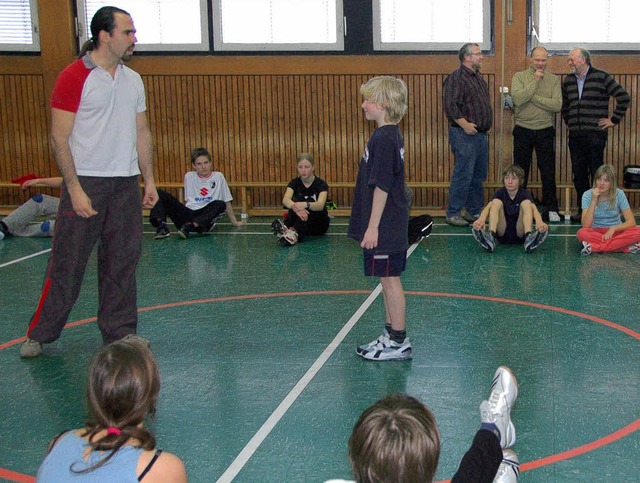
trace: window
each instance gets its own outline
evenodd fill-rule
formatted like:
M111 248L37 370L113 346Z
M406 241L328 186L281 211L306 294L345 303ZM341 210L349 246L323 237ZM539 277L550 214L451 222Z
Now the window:
M542 44L550 50L569 50L576 46L583 47L592 50L640 50L640 31L637 27L637 18L640 11L640 3L636 0L580 0L579 4L572 0L534 0L532 4L532 13L533 19L531 32L533 44Z
M207 22L207 7L206 0L119 0L115 5L131 14L137 31L136 35L138 40L136 51L204 51L209 50ZM87 0L78 2L78 15L79 43L80 47L91 35L90 30L90 23L93 16L98 9L104 6L114 5L113 0Z
M213 0L214 34L214 50L243 51L314 51L343 50L344 36L342 0Z
M466 42L477 42L483 50L491 50L491 0L373 0L373 10L374 50L425 50L436 51L440 50L457 51Z
M40 42L38 28L38 21L36 0L0 0L0 51L33 52L38 52L40 49Z

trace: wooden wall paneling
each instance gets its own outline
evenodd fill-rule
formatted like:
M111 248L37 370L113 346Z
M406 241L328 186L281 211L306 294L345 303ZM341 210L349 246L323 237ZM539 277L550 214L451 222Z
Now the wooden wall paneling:
M205 128L207 132L208 148L214 156L214 169L220 171L220 166L226 162L231 166L230 172L223 174L230 179L237 179L244 180L239 175L237 164L241 161L232 155L238 152L239 140L236 117L234 117L224 85L224 76L206 76L207 82L207 96L205 102L206 115L205 120Z
M9 86L11 75L0 75L0 138L2 142L0 146L0 173L1 179L7 181L11 180L11 166L15 157L12 147L13 145L10 133L10 121L11 117L9 111L9 105L11 98ZM10 195L9 190L2 189L3 199L2 204L6 204Z

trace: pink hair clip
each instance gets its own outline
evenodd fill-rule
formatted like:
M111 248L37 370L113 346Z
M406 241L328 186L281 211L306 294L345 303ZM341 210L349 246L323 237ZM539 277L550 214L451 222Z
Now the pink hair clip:
M121 434L121 430L117 428L113 427L109 427L107 430L107 435L114 435L118 436Z

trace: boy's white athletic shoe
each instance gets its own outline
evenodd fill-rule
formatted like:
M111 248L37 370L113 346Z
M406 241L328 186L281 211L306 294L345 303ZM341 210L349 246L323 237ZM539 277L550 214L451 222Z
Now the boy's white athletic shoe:
M497 473L492 483L517 483L519 477L520 467L519 459L516 453L510 449L503 449L503 459L500 465Z
M514 445L516 441L516 434L514 426L510 418L510 412L517 398L518 392L518 387L516 379L511 370L505 366L500 366L495 372L489 399L482 402L480 406L481 420L484 423L494 423L500 433L500 443L502 448L508 448Z
M389 338L389 333L386 327L385 327L382 334L375 340L367 344L360 345L357 349L358 354L361 351L367 350L380 342L384 340L384 338Z
M412 358L412 347L409 338L406 338L401 344L391 340L385 328L385 330L382 335L370 343L362 345L356 348L356 353L365 359L370 360L403 360Z

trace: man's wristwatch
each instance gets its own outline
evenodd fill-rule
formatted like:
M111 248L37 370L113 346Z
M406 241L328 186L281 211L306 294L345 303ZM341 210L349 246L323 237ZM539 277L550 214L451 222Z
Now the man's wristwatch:
M306 209L309 210L310 208L310 204L307 200L306 205Z

